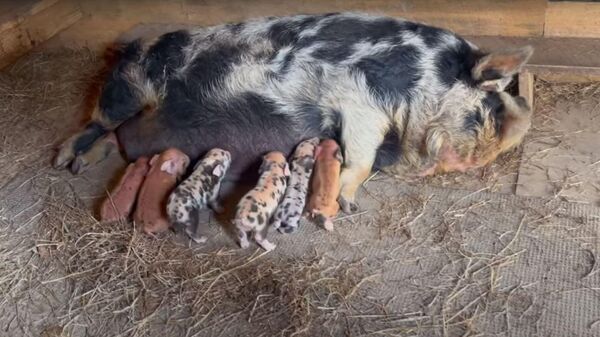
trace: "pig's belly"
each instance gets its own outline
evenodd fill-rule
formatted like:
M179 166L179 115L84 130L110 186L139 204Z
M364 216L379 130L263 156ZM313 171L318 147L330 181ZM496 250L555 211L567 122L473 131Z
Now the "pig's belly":
M157 118L151 119L138 116L129 120L117 129L118 138L125 155L129 161L133 161L142 156L150 157L172 147L176 148L187 154L192 161L190 167L207 152L214 148L219 148L229 151L232 156L232 163L226 177L227 180L238 180L255 179L258 175L258 171L264 154L271 151L282 151L287 157L293 151L297 144L306 139L321 135L320 130L309 130L297 131L288 127L262 129L257 126L253 129L250 124L241 129L235 121L221 125L184 127L174 128L161 125Z

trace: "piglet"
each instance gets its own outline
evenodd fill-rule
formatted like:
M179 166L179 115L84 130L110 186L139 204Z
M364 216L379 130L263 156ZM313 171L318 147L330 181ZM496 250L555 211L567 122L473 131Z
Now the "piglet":
M199 220L199 212L209 206L216 212L221 212L223 208L219 205L217 200L221 183L231 163L231 156L229 152L221 149L212 149L195 165L193 173L174 190L167 203L167 213L171 222L176 229L184 231L191 238L197 242L206 242L206 237L198 234Z
M110 192L109 196L103 203L101 207L100 214L101 221L115 221L129 218L138 194L138 192L149 170L149 165L147 157L140 157L133 163L129 164L124 174L114 189Z
M315 153L315 161L311 186L311 194L309 200L307 209L309 214L317 223L329 231L333 231L333 223L332 219L336 216L339 210L338 197L340 189L340 175L343 159L339 145L334 140L328 139L321 142L317 147Z
M297 229L305 206L307 193L311 174L313 170L315 149L319 142L319 138L314 138L301 142L296 148L290 162L291 168L291 173L285 194L273 217L271 224L274 228L278 228L281 233L292 233Z
M150 162L150 169L143 184L138 197L134 220L145 232L149 234L161 232L169 228L169 223L166 212L166 202L169 195L175 187L179 178L184 174L189 163L189 157L178 149L170 148L159 155L155 155Z
M255 188L249 191L240 201L237 206L235 218L233 222L238 232L239 243L242 248L246 248L249 246L248 237L248 232L252 232L255 242L267 251L271 251L277 246L266 239L269 222L284 194L290 172L285 156L280 152L270 152L263 157L263 162L259 170L260 176L259 180Z

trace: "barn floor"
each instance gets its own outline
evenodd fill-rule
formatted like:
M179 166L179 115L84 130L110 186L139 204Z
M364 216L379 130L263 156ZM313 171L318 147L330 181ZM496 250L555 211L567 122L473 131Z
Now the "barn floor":
M253 247L243 252L210 215L209 245L196 245L169 233L153 239L137 233L131 224L98 224L92 211L124 164L117 154L79 177L49 167L55 145L83 121L89 100L87 94L104 62L90 51L58 49L30 54L0 74L0 173L0 324L0 335L5 336L345 336L600 336L600 215L600 151L596 145L600 128L600 84L553 84L538 82L534 128L521 148L500 158L493 166L470 173L407 182L377 174L363 186L358 200L364 211L352 216L341 215L332 234L307 223L294 235L270 234L278 248L268 255Z

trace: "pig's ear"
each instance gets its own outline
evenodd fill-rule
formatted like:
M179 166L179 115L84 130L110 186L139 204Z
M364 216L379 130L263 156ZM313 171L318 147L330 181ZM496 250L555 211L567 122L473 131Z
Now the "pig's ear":
M167 160L161 164L161 171L166 172L169 174L173 175L177 174L177 172L176 165L174 160Z
M344 161L341 149L339 147L335 152L335 156L336 160L337 160L341 163L345 162Z
M479 82L480 88L487 91L503 91L511 81L513 76L519 72L524 64L529 60L533 53L533 48L529 45L522 48L493 53L483 56L475 65L472 70L472 77Z
M269 168L270 164L270 163L264 160L264 158L263 157L263 161L259 169L259 174L262 174L264 172Z
M284 174L287 178L288 177L291 175L288 163L285 163L284 166Z
M322 150L322 147L318 145L317 145L314 152L314 158L316 159L318 157Z
M224 172L223 167L221 164L219 164L215 166L212 172L213 175L219 177L221 177Z
M158 159L159 157L158 153L157 155L156 153L151 159L149 163L150 166L154 166L154 165Z

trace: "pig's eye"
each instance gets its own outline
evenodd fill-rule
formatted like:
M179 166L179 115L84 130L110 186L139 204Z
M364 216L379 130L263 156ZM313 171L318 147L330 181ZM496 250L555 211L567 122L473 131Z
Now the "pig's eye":
M471 112L467 113L467 115L464 122L464 129L468 131L474 132L478 131L476 130L483 125L483 120L482 116L481 111L478 107L476 110Z
M495 92L491 92L486 95L486 97L483 101L483 107L489 109L489 115L493 120L495 128L497 133L499 133L502 127L502 124L504 120L505 106L499 94Z

